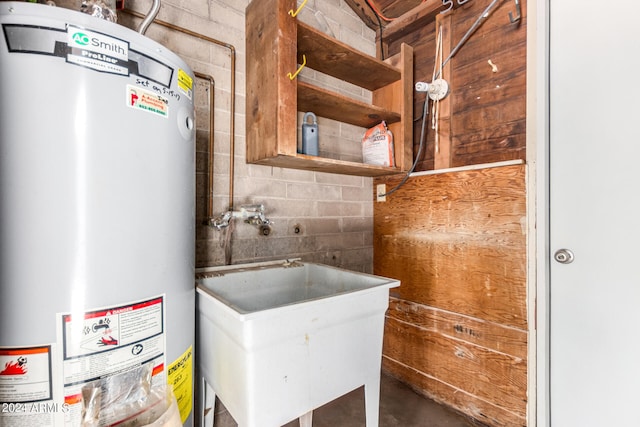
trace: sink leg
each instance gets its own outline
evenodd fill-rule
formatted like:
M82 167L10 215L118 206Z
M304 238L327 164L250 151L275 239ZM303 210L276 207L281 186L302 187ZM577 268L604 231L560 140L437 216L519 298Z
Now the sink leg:
M203 411L201 415L201 427L213 427L215 420L215 392L213 389L206 381L203 376L202 381L203 389L202 405Z
M369 382L364 386L365 396L366 427L378 427L379 419L379 410L380 388L380 380L379 377L377 379Z
M309 412L305 414L299 418L299 426L302 427L312 427L312 419L313 411L309 411Z

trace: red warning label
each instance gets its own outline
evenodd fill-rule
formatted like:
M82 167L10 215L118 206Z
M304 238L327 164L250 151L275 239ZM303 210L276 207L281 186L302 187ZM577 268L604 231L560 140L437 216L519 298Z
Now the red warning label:
M51 377L51 346L42 346L40 347L13 348L0 348L0 402L29 402L50 399L52 394Z

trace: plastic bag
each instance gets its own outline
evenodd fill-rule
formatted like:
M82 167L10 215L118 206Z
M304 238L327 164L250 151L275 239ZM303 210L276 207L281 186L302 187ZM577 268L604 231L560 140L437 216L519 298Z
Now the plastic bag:
M177 403L171 387L167 386L163 386L153 390L153 399L149 401L150 405L143 408L143 410L130 419L118 424L118 427L182 427L181 417Z
M169 404L168 408L154 421L149 424L146 424L146 427L182 427L181 415L177 403L177 401L173 393L169 387L167 387L167 399L170 399L170 403L168 402L164 402Z
M122 427L159 426L157 427L181 426L181 419L176 400L171 387L164 384L151 386L153 363L147 363L136 368L114 375L91 382L82 388L83 405L81 427L102 427L116 425Z
M378 125L367 130L364 135L362 141L363 162L367 164L395 167L394 148L393 137L392 132L387 129L386 122L383 121Z

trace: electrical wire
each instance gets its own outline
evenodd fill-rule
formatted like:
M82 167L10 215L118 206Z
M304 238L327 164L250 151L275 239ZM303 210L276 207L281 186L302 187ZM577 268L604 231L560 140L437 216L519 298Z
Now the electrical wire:
M365 2L369 7L370 9L376 17L378 22L379 27L380 51L380 60L384 60L383 38L383 26L379 15L371 4L367 1Z
M390 22L394 20L396 18L388 18L381 13L378 9L372 2L372 0L365 0L366 2L369 6L374 12L378 16L384 20L388 22Z
M423 109L422 118L421 132L419 146L414 162L410 170L406 174L401 182L397 186L383 194L378 194L377 197L383 197L391 194L398 190L402 186L406 183L410 176L414 171L420 159L423 150L425 139L425 132L428 113L428 109L429 99L428 94L425 100Z

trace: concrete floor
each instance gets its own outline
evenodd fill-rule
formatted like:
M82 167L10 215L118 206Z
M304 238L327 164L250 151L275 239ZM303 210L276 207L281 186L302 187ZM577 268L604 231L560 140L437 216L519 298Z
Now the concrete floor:
M434 402L419 395L399 381L383 373L381 380L380 417L379 427L477 427L481 425ZM365 415L364 392L362 387L350 393L335 400L315 410L313 414L313 427L365 427ZM215 427L236 427L237 425L226 410L222 407L217 409L215 417ZM300 423L296 419L283 427L298 427Z

